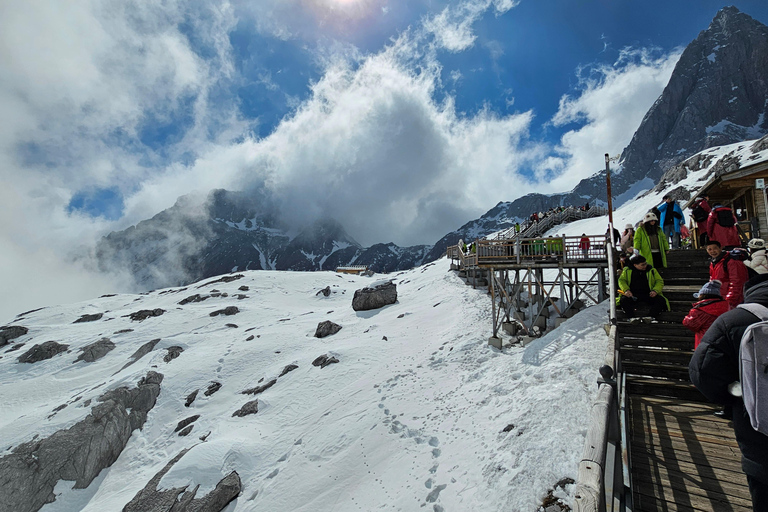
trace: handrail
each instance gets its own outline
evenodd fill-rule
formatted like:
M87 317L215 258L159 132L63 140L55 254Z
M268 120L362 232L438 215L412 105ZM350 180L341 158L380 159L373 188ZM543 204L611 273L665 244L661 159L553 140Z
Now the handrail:
M514 226L499 232L491 239L494 240L506 240L521 237L526 237L535 236L545 232L556 225L583 219L607 215L607 209L602 207L595 206L586 211L577 209L571 206L560 212L551 214L541 220L532 222L528 220L524 222L519 233L514 232Z
M621 512L633 510L632 489L629 452L627 444L629 438L628 423L626 416L627 400L624 377L618 347L618 339L616 319L616 274L614 270L614 246L610 241L606 241L606 247L609 258L609 281L610 319L609 342L598 382L598 394L591 410L590 423L579 468L573 512Z

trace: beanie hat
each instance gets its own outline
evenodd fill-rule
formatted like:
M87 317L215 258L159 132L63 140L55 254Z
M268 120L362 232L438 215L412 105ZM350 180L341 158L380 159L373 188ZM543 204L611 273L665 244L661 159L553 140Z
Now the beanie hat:
M698 293L693 294L694 298L698 298L703 295L708 295L721 296L720 288L721 289L722 282L718 280L713 280L708 282L702 287Z
M647 212L649 213L646 213L643 219L643 222L658 221L658 217L653 213L651 212Z
M636 254L632 256L631 256L629 260L632 265L643 263L647 261L642 255Z
M750 240L748 244L748 247L752 249L764 249L765 247L765 242L764 240L759 238L755 238L755 239Z

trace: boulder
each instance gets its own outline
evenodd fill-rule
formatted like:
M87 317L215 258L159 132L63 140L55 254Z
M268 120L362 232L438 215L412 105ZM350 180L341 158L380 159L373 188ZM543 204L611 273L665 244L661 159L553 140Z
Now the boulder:
M248 415L258 413L258 400L254 400L246 403L239 409L232 414L233 417L243 417Z
M390 304L394 304L397 300L397 293L396 286L393 281L377 282L368 287L356 290L352 302L352 306L355 311L361 311L377 309Z
M84 361L90 363L100 359L110 351L114 349L116 345L108 338L105 337L81 349L82 353L80 355L74 362Z
M0 502L2 509L17 512L36 512L47 503L55 501L54 488L60 480L74 482L74 489L86 489L100 472L115 462L130 439L134 430L143 426L146 421L148 411L154 407L158 395L163 376L155 372L150 372L133 388L121 387L106 392L97 399L98 403L86 418L67 429L56 432L49 437L41 439L37 438L18 446L9 454L0 458Z
M322 294L325 298L326 297L330 296L331 292L331 290L330 286L327 286L323 289L322 289L316 293L316 296L318 296Z
M190 449L185 449L173 459L157 474L146 485L123 509L122 512L220 512L241 493L242 485L238 473L233 471L221 480L211 492L196 499L198 486L175 488L159 490L158 487L162 479L172 468Z
M19 363L34 363L51 358L58 354L67 350L69 346L52 341L48 341L41 344L37 344L17 358Z
M28 333L28 329L26 327L18 326L7 326L5 327L0 327L0 347L7 345L12 340Z
M343 327L331 321L323 321L318 324L314 337L319 338L323 338L327 336L335 334L341 330Z
M322 368L334 363L338 363L340 361L335 357L330 357L327 355L321 355L312 362L312 366L318 366Z

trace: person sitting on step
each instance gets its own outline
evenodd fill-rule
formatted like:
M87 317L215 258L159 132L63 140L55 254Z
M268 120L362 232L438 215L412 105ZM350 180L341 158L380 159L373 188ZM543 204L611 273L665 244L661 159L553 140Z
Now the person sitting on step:
M722 250L720 242L711 238L707 243L706 250L711 258L710 265L710 280L718 280L722 282L721 290L721 294L728 302L733 309L743 302L743 287L748 279L748 274L747 269L743 262L736 259L732 258L730 253Z
M720 292L722 284L719 280L708 281L699 292L692 295L699 300L691 308L688 314L683 320L683 325L695 333L695 348L699 346L702 338L708 329L720 315L731 309L727 301L723 299Z
M623 271L619 279L619 288L621 297L617 298L617 303L629 318L634 318L638 303L644 303L650 305L650 315L657 322L661 313L669 310L669 303L662 293L664 282L657 270L652 266L648 264L645 258L639 255L633 255L630 259L629 264Z

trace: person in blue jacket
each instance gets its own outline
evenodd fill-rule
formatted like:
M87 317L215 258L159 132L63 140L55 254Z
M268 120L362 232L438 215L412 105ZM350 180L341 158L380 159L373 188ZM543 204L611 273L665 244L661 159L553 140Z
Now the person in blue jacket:
M671 236L671 249L680 249L681 231L681 226L685 224L685 219L682 210L676 201L670 195L665 195L663 203L657 207L661 214L659 222L664 233L669 239Z

